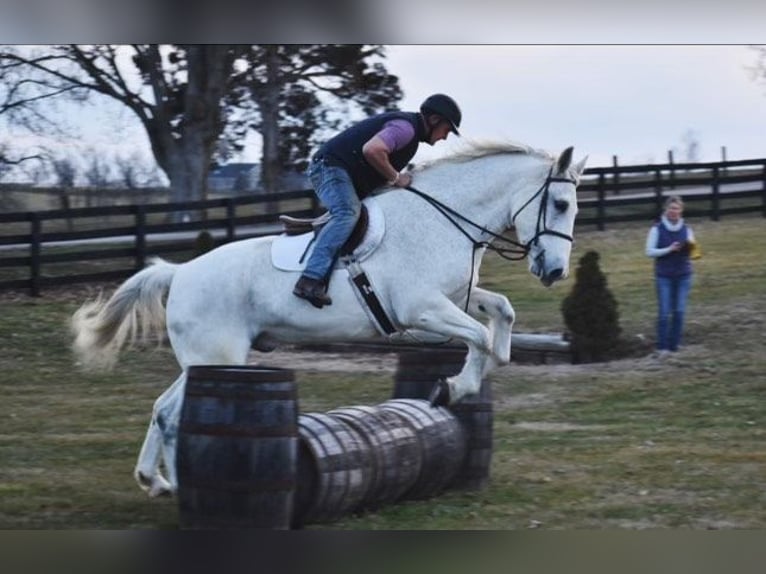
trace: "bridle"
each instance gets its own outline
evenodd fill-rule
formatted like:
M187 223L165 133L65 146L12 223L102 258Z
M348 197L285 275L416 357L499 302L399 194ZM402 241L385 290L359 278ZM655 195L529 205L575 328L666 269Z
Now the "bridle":
M536 198L542 195L538 212L535 235L525 244L496 233L473 221L432 197L411 186L404 188L422 198L450 221L473 245L472 253L471 272L464 311L467 311L474 274L476 252L480 247L493 251L505 259L513 261L520 261L527 257L532 245L537 245L541 236L546 235L552 235L573 242L573 237L547 227L547 206L549 195L549 187L552 182L564 182L578 184L574 179L556 177L552 176L553 166L551 166L547 176L540 188L517 210L510 220L512 226L517 216ZM462 226L458 220L463 222L489 236L490 240L477 240ZM510 246L502 247L489 243L492 239Z
M537 197L542 194L537 218L535 235L524 245L527 252L530 250L530 245L537 245L540 237L543 235L552 235L573 242L573 237L547 227L547 215L550 183L557 182L571 183L576 185L577 181L569 178L557 177L552 176L553 167L551 167L545 181L535 194L532 195L516 212L511 219L511 225L514 225L516 217Z
M541 236L546 235L552 235L573 242L573 236L546 227L550 184L554 182L578 183L574 179L552 176L553 167L551 167L545 180L541 186L512 216L510 222L512 227L518 215L531 204L533 200L542 195L538 212L535 235L528 241L523 243L496 233L473 221L432 197L411 186L403 188L423 198L451 222L473 244L474 252L479 248L485 248L495 252L505 259L516 261L525 259L533 245L537 245ZM490 237L490 241L484 240L476 240L461 224L458 220L476 229ZM492 239L506 245L505 247L491 244Z

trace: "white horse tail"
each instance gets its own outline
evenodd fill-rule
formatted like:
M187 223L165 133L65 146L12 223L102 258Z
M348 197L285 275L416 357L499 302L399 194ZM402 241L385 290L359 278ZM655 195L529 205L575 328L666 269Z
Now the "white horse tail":
M72 315L71 328L75 338L73 348L82 366L88 369L109 369L115 364L118 354L126 342L134 343L138 337L143 343L153 334L158 334L160 344L164 338L165 322L165 308L164 299L179 265L167 262L159 258L153 258L148 266L125 281L108 300L104 300L100 294L96 300L84 304Z

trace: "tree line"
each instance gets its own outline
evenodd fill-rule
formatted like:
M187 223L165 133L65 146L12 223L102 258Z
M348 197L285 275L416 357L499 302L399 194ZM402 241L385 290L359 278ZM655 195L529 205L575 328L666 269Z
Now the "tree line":
M65 101L86 107L97 97L107 97L124 106L139 120L148 138L154 159L170 184L171 202L205 199L207 175L213 164L226 162L242 149L246 134L256 131L262 138L261 184L266 192L277 191L279 178L284 170L304 170L311 150L331 131L352 120L355 114L368 114L395 109L403 94L397 77L385 68L385 48L379 45L182 45L90 45L0 46L0 118L20 129L36 134L61 133L67 130L57 102ZM42 159L39 150L18 149L0 136L0 166L11 166ZM87 167L95 178L101 167L92 163Z

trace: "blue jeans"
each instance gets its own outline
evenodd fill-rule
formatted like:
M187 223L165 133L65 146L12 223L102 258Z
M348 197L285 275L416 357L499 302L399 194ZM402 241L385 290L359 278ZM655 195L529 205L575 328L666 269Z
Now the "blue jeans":
M331 216L329 220L320 231L303 274L314 279L325 280L331 272L340 249L350 236L361 213L361 203L348 173L344 168L328 165L324 160L312 161L307 173L317 195L323 206L327 208Z
M657 337L657 350L665 350L676 351L681 342L686 304L692 281L692 275L677 277L656 277L656 286L658 302Z

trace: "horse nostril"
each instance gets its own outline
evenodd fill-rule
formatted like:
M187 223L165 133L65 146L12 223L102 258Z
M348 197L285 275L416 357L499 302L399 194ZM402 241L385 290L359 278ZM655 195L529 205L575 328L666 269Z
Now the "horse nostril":
M548 277L552 282L561 278L563 274L563 270L562 268L558 268L556 269L555 269L549 273Z

